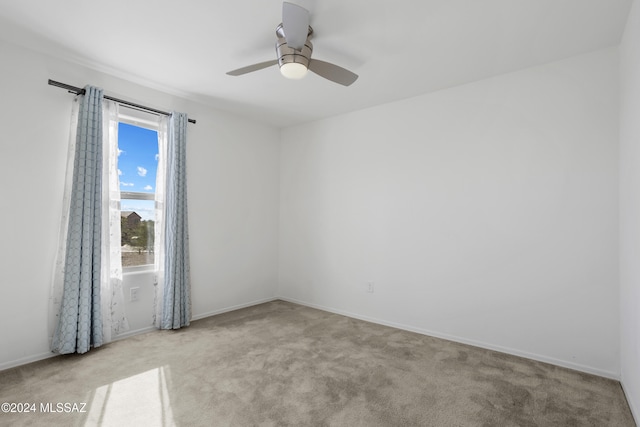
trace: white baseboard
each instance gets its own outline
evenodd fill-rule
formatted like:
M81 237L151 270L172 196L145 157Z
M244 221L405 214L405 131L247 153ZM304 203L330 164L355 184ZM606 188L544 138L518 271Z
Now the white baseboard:
M59 353L50 352L46 352L48 353L43 353L18 359L0 364L0 371L24 365L46 359L59 356ZM115 337L114 336L111 342L120 340L125 339L132 336L156 330L157 329L152 326L140 329L132 331L129 331Z
M638 409L635 405L635 402L632 396L629 394L627 389L623 380L620 380L620 383L629 406L636 425L640 426L640 413Z
M268 298L262 299L247 303L237 305L208 312L192 316L192 320L197 320L216 315L228 312L261 304L277 300L280 298L272 297Z
M425 335L495 351L546 363L611 379L620 381L620 374L570 362L500 346L456 336L445 334L407 325L361 315L342 310L302 301L291 298L279 296L277 299L345 316L365 321Z
M0 364L0 371L31 363L50 358L58 356L58 354L51 352L44 353L29 356L15 360L6 362Z
M118 341L124 339L137 335L157 330L158 329L151 325L150 326L143 328L137 329L132 331L128 331L118 335L115 337L113 337L112 342L114 341Z

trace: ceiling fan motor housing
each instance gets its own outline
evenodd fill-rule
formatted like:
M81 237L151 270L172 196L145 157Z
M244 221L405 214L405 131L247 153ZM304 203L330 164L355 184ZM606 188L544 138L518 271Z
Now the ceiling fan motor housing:
M310 41L310 37L313 31L310 25L305 45L300 50L296 50L288 46L282 25L281 23L276 30L276 34L278 38L276 44L276 50L278 58L278 63L280 67L288 63L299 63L303 65L307 68L309 67L309 63L313 49L313 45Z

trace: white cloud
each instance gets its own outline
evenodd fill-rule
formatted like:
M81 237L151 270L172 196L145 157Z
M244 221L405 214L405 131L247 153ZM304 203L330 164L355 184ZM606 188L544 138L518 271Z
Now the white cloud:
M126 154L126 152L124 150L118 149L118 151L117 155L120 156L122 154Z
M124 187L133 187L134 185L134 183L121 182L120 185Z
M158 161L159 159L159 154L156 154L155 156L155 160Z
M145 177L147 173L147 169L143 168L145 167L138 166L137 168L138 174L139 176L144 177Z
M122 176L124 174L119 168L118 171L118 176Z
M153 190L153 187L149 185L146 186L142 189L149 191Z

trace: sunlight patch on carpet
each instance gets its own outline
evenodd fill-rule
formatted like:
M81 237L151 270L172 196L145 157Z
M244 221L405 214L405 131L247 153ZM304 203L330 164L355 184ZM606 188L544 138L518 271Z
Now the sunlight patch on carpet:
M96 388L89 406L89 412L85 426L137 425L176 426L172 411L167 382L168 376L168 368L160 367Z

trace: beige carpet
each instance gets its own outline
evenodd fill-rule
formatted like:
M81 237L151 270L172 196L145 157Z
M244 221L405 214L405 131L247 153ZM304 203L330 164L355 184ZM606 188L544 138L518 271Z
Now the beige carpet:
M178 331L158 331L118 341L83 355L63 356L0 372L0 402L26 403L31 413L0 413L0 425L70 426L74 425L135 426L248 426L252 425L337 426L635 426L619 382L541 363L357 320L285 302L276 301L193 322L191 327Z

